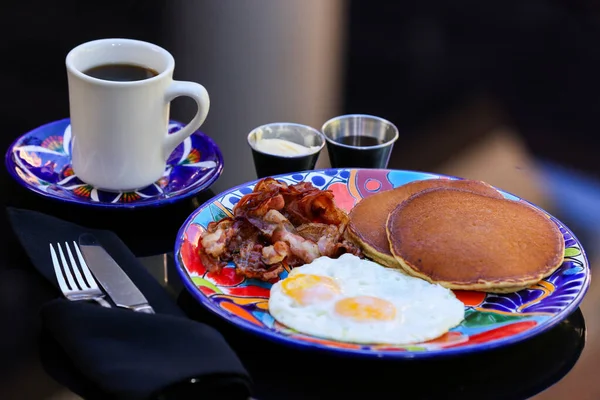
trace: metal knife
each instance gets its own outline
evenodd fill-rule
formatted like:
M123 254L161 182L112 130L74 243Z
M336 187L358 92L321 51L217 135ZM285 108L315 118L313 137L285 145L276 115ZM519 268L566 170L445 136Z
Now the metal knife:
M92 234L84 234L79 237L79 245L84 258L89 268L96 279L102 286L108 295L118 307L130 309L134 311L153 314L154 310L149 304L145 297L128 276L102 246L98 242Z

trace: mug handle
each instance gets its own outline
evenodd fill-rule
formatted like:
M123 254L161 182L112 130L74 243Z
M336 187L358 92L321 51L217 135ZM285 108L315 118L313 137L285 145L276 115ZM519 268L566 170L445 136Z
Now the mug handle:
M205 88L198 83L185 81L173 81L167 89L165 95L166 102L170 102L177 97L182 96L187 96L192 98L196 102L198 109L196 114L192 120L185 126L175 133L167 134L163 145L164 159L166 160L177 146L182 142L200 127L206 119L210 106L210 101L209 96Z

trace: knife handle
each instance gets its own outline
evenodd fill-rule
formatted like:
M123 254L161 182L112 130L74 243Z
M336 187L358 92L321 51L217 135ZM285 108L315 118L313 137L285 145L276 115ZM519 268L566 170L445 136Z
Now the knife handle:
M132 310L136 312L140 312L149 314L153 314L155 313L153 309L150 305L146 304L145 305L135 306L131 307Z

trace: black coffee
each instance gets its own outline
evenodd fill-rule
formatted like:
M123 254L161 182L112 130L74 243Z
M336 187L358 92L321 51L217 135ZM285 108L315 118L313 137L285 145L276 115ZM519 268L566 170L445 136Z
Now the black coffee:
M338 138L335 141L342 144L347 145L361 147L374 146L379 145L384 143L377 138L369 136L354 135L352 136L346 136Z
M111 81L136 81L148 79L158 75L158 72L152 69L142 66L131 64L104 64L106 65L95 66L83 72L87 75L99 79Z

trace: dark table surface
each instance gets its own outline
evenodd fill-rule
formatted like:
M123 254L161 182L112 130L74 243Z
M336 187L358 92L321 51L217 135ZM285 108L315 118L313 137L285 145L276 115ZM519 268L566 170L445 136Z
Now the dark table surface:
M0 192L5 205L41 211L89 227L110 229L117 233L130 248L177 299L190 317L213 325L220 330L248 368L256 384L255 397L259 399L300 398L331 398L335 396L364 396L376 394L378 398L399 398L410 393L411 398L512 399L528 398L550 387L566 375L577 361L584 347L586 330L583 316L579 309L552 330L524 342L500 349L467 356L458 356L435 360L368 361L351 358L341 358L313 351L300 351L269 342L241 331L204 310L182 287L173 264L172 247L178 230L186 218L196 207L215 195L210 189L192 198L162 207L127 210L104 210L68 204L43 198L27 191L3 172ZM39 328L36 312L38 306L48 298L8 224L3 211L1 224L4 249L0 254L0 317L4 322L0 339L2 378L9 383L12 372L27 370L28 364L35 361L37 354L35 343ZM17 270L31 272L17 284L8 285L10 274ZM0 386L0 399L4 397Z

